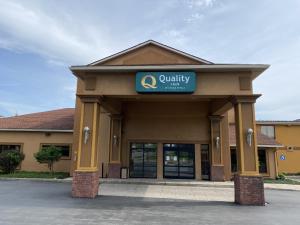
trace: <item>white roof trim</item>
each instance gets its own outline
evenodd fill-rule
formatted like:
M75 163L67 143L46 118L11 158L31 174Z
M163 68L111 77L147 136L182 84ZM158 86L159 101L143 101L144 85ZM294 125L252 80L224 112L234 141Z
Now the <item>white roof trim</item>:
M286 126L295 125L300 125L300 122L298 121L256 121L256 124L263 125L288 125Z
M284 147L284 145L257 145L257 147L272 148ZM230 144L230 147L236 147L236 144Z
M72 66L69 68L73 71L110 71L114 72L115 71L133 71L140 70L138 71L145 70L203 70L227 70L225 69L232 70L257 70L262 71L268 68L270 66L266 64L212 64L210 65L143 65L121 66L114 66L116 65L110 66Z
M109 60L125 54L129 52L142 47L149 44L152 44L168 50L192 59L203 63L210 64L214 64L211 62L203 59L189 54L176 49L160 43L152 40L147 40L149 41L144 42L127 49L112 55L99 60L94 62L90 64L87 65L92 66L93 66L97 64L102 63Z
M45 132L60 133L71 133L74 131L72 130L62 130L46 129L0 129L0 133L2 131L13 132L11 131L16 132Z

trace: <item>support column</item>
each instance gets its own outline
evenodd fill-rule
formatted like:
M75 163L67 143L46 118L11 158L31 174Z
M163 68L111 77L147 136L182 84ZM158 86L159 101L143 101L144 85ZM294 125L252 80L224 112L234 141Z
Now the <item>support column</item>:
M225 181L224 172L223 157L222 153L223 147L221 129L221 121L223 117L221 116L210 116L211 126L211 163L212 161L211 169L211 180L214 181Z
M258 164L257 144L256 139L256 132L255 117L254 104L258 96L245 96L243 97L237 97L233 98L233 102L235 111L236 141L237 149L238 173L234 176L235 192L235 202L239 204L246 205L265 205L263 177L259 175Z
M72 197L79 197L94 198L98 195L99 181L98 156L98 150L97 146L99 134L99 129L100 107L99 102L97 98L81 98L81 102L80 123L77 130L75 130L79 138L74 141L78 147L74 157L75 163L75 169L73 173L72 190Z
M121 134L122 118L120 114L111 114L110 136L110 149L109 156L108 173L108 177L111 178L120 178L121 168Z

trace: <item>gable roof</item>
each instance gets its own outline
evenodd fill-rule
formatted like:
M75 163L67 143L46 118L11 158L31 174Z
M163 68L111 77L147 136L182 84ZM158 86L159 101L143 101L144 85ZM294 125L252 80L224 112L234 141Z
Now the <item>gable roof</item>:
M129 48L117 53L112 55L88 64L88 66L95 66L103 63L107 61L118 57L126 54L130 52L146 46L149 45L154 45L156 46L175 53L180 55L194 60L197 61L202 64L213 64L213 63L209 61L195 56L182 51L176 49L153 40L149 40Z
M6 131L14 130L23 131L21 130L28 131L55 131L62 132L66 131L73 132L74 114L75 111L74 108L64 108L62 109L35 113L17 116L9 117L4 117L0 118L0 130L8 130Z
M256 134L257 140L257 146L260 147L282 147L282 145L275 140L267 136L262 134L261 132L257 130L257 136ZM229 127L229 138L230 146L236 146L236 135L235 126L234 124L230 124Z

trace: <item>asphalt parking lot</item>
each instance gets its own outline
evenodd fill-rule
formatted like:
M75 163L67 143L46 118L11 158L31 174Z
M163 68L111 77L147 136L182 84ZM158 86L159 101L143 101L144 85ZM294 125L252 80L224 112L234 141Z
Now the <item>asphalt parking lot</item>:
M147 198L124 197L100 196L94 200L84 199L75 199L70 196L70 183L41 182L35 181L13 180L0 180L0 225L47 225L51 224L55 225L66 224L70 225L75 224L103 224L107 225L114 224L173 224L220 224L224 225L229 224L241 224L245 225L252 224L286 224L291 225L296 224L300 224L300 192L296 191L290 191L266 190L266 198L269 203L266 207L243 206L239 206L229 202L216 202Z

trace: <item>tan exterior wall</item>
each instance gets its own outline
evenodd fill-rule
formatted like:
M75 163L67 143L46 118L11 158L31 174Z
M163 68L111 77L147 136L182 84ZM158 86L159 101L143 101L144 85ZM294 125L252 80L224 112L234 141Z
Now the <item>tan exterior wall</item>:
M0 132L0 144L22 144L22 151L25 155L25 158L21 165L21 170L26 171L48 171L47 164L39 164L36 160L33 155L39 150L42 144L72 144L73 137L73 133L52 133L48 136L43 132L15 132L9 131L11 132ZM71 158L66 159L62 158L60 161L54 164L54 170L57 172L69 172L70 168ZM72 155L72 151L70 154Z
M275 124L275 136L275 140L279 143L283 145L283 147L278 148L276 152L276 157L275 157L277 165L278 173L299 173L300 171L300 138L299 140L300 134L300 126L298 125L281 125ZM259 124L258 123L257 128L259 131L263 125ZM285 156L285 160L281 160L280 158L281 154ZM271 122L269 125L272 126Z
M96 64L99 65L144 65L149 64L149 62L154 65L159 65L164 64L168 65L175 64L200 64L198 61L188 58L162 48L158 47L154 45L149 45L142 48L140 48L134 51L132 51L128 54L125 54L101 64Z
M197 90L193 94L189 95L181 95L181 98L188 98L191 96L218 96L243 95L252 94L252 90L241 90L240 85L240 81L239 77L247 75L250 76L250 73L245 72L233 73L223 73L197 73ZM132 96L136 96L137 94L135 90L135 73L116 73L112 74L108 73L101 73L103 74L98 74L96 79L95 90L86 90L84 87L84 83L80 80L79 84L80 86L77 91L78 94L91 95L104 95L120 97ZM87 76L95 76L95 74L87 74ZM168 96L174 96L173 94ZM226 79L223 77L226 76Z
M183 102L179 103L173 103L167 102L163 103L147 102L128 102L124 107L124 116L122 134L123 132L122 141L122 165L128 167L129 165L129 146L130 142L147 141L157 143L189 143L193 144L198 143L210 144L210 140L208 112L208 102L186 103Z
M289 126L285 125L276 125L275 128L275 132L276 140L280 143L284 145L284 147L279 149L277 152L278 168L279 172L292 173L299 173L300 171L300 126L298 125L293 125ZM286 160L280 160L280 158L281 154L285 155ZM288 150L288 147L291 147L291 150Z

